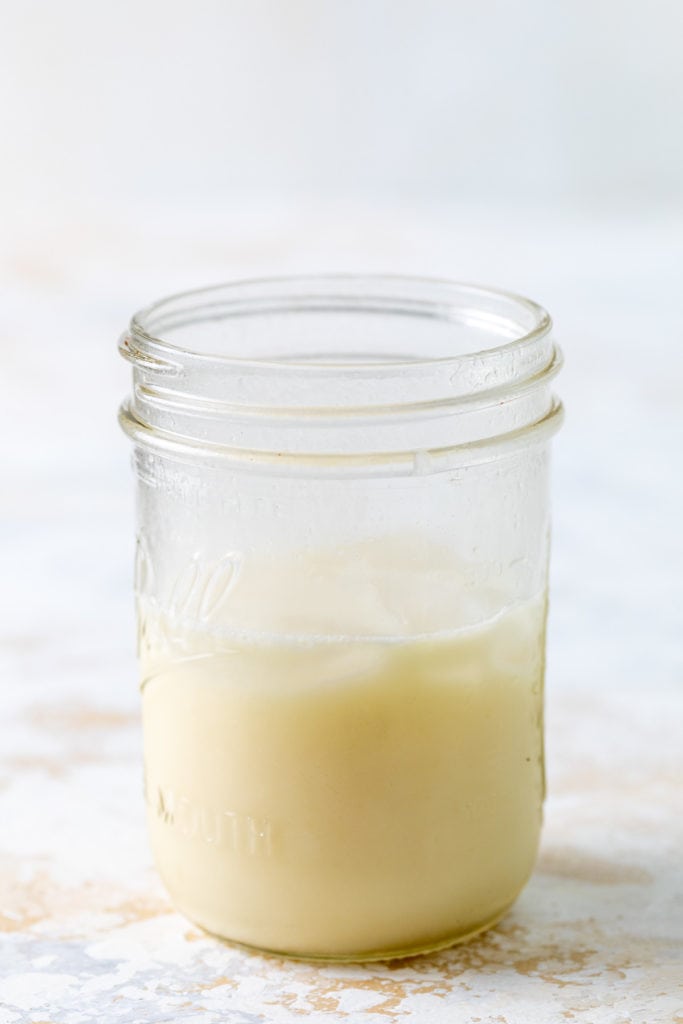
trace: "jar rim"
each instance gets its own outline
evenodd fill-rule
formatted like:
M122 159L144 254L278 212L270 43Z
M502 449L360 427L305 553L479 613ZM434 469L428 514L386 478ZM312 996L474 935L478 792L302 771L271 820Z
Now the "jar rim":
M315 274L246 279L182 292L156 302L135 314L120 341L120 352L133 366L133 391L121 410L122 427L137 442L169 453L226 458L233 464L284 467L285 462L304 471L406 474L411 464L418 475L469 460L485 461L549 436L559 427L563 409L549 388L563 361L551 334L552 320L544 308L531 300L503 290L439 278L378 274Z
M348 291L354 284L361 290L387 288L395 294L380 296L385 305L372 311L390 313L406 302L404 290L412 288L427 293L414 301L417 315L448 321L452 320L457 298L503 303L530 321L526 330L516 321L521 333L500 343L454 354L381 360L382 369L396 370L434 366L455 366L469 360L502 355L512 350L521 351L546 336L552 329L552 319L542 305L515 292L441 277L378 273L326 273L322 274L296 274L239 279L171 294L137 311L130 320L130 336L122 338L121 353L132 362L144 361L146 354L163 361L166 355L171 366L175 357L191 356L193 360L208 361L238 368L280 369L284 367L306 374L330 370L332 364L327 360L264 357L203 350L192 346L175 344L154 328L155 320L189 300L207 300L188 309L188 323L199 321L201 312L217 305L215 297L223 295L227 303L239 301L244 305L239 315L251 315L264 311L263 300L268 297L267 289L279 288L292 289L291 293L270 298L269 312L282 312L316 307L291 305L297 297L295 289L312 289L309 299L318 297L320 310L330 309L329 300L344 298L349 313L362 311L361 299ZM339 370L355 373L376 365L360 358L356 361L346 358L338 366ZM342 297L329 290L336 286L347 289L347 294ZM234 314L227 308L215 319L227 319ZM297 298L303 299L307 293L302 291Z

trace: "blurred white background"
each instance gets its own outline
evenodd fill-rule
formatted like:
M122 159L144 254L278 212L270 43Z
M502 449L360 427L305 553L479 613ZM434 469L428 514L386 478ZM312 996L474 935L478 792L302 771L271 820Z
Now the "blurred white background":
M109 644L114 667L127 638L131 663L130 578L132 483L114 413L130 377L114 346L132 310L171 291L235 277L295 270L378 270L449 276L525 292L552 310L568 361L558 385L569 416L556 446L554 590L550 664L554 680L592 685L605 676L671 685L683 675L680 639L681 475L683 348L680 304L683 266L683 5L675 0L576 0L572 3L431 0L119 0L117 4L79 0L4 0L0 7L0 322L0 405L6 430L2 543L7 587L4 630L26 632L39 620L53 643L82 644L84 620L97 650Z
M532 0L250 0L120 0L115 4L84 0L4 2L0 45L1 129L5 143L0 184L6 202L108 201L213 198L236 192L370 199L393 197L582 203L593 207L663 203L683 197L683 134L681 130L683 6L675 0L580 0L563 4Z

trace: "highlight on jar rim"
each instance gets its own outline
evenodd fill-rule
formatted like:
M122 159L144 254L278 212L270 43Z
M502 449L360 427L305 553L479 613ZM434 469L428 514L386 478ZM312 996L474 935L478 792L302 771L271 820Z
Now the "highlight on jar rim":
M119 345L133 369L133 387L119 417L134 446L137 499L136 592L148 827L155 863L176 906L207 931L239 944L298 958L357 960L413 955L462 941L495 923L510 907L534 868L544 799L543 703L549 538L549 443L563 416L551 385L562 363L547 312L531 301L501 291L437 280L388 276L334 275L238 282L174 296L137 313Z

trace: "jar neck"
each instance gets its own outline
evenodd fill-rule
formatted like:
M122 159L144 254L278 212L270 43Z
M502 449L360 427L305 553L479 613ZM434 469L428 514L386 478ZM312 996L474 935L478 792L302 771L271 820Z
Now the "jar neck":
M542 441L559 426L562 408L551 392L551 382L561 366L561 353L552 338L550 317L541 308L525 299L473 286L411 278L338 276L246 282L174 296L136 315L121 340L120 351L133 364L133 391L120 416L125 430L139 443L193 457L229 459L254 466L315 464L322 468L393 466L399 472L435 471L458 462L495 458L522 445Z

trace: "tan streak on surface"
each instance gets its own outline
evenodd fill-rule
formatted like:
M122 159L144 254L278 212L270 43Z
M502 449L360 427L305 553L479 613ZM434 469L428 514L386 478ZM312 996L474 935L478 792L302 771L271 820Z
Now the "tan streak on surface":
M168 901L149 899L140 897L122 901L114 905L110 905L103 908L106 912L116 914L121 920L121 924L131 924L174 913L173 909Z
M78 704L64 705L36 705L29 711L28 717L32 724L38 728L61 732L79 732L126 728L137 723L139 719L138 713L130 713Z

